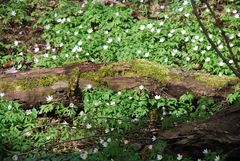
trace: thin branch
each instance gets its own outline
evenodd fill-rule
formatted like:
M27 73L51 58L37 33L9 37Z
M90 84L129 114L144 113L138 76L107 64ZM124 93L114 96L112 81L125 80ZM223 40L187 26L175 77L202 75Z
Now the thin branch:
M239 68L238 62L236 58L233 53L232 49L230 45L230 41L223 28L221 20L218 18L217 17L215 13L213 11L208 1L205 1L205 3L215 21L216 25L220 30L223 38L224 38L226 44L232 60L233 60L234 64L236 67L239 72L240 70L240 66Z
M207 38L209 42L214 49L223 61L223 62L227 64L227 65L233 72L236 76L240 78L240 72L237 71L229 62L223 55L219 50L216 45L209 36L207 29L205 27L201 21L200 17L197 10L196 5L194 0L191 0L192 8L193 6L193 11L196 17L199 24L202 29L203 32Z

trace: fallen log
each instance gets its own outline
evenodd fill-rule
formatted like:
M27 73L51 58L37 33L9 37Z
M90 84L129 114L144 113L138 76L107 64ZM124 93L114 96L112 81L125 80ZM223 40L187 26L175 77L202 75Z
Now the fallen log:
M204 95L219 98L225 98L229 92L233 91L235 87L239 82L237 78L233 77L220 77L198 72L170 69L161 65L143 60L134 61L123 63L86 63L81 62L68 64L58 68L42 69L0 75L0 93L4 93L6 98L10 100L15 100L22 104L24 107L38 106L38 105L46 102L46 98L48 95L52 95L55 101L61 101L66 104L72 101L77 96L79 100L74 100L81 103L81 100L79 96L81 92L76 95L76 89L84 89L89 84L96 86L102 86L110 88L116 91L124 89L131 89L143 85L147 87L151 92L169 97L178 97L187 92L193 92L197 97Z
M239 156L240 150L240 109L239 105L234 107L227 107L217 113L207 120L195 122L187 124L182 125L166 131L159 133L159 137L167 141L173 150L179 153L185 154L189 156L194 154L194 157L201 157L203 149L220 149L224 151L224 153L228 153L227 160L232 161L236 161L240 160L240 154Z

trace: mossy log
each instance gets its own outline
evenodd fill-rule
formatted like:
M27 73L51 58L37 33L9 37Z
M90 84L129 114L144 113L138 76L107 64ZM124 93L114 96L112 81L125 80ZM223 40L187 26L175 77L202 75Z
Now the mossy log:
M26 107L35 106L46 102L46 98L48 95L52 95L55 101L62 101L64 104L73 101L81 103L81 100L75 100L80 98L80 92L76 93L76 89L84 89L88 83L94 86L104 86L112 89L116 91L124 89L131 89L143 85L147 87L151 92L169 97L178 97L187 92L192 92L197 96L203 96L201 95L211 96L219 98L225 98L228 93L233 91L238 84L238 79L234 77L221 77L197 72L172 69L160 65L155 63L144 60L135 60L135 61L120 63L87 63L80 62L68 64L58 68L42 69L0 75L0 92L5 93L5 97L10 100L16 100L21 103Z

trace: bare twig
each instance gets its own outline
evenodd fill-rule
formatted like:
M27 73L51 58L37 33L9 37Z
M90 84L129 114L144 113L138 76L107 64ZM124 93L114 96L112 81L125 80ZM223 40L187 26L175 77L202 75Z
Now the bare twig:
M200 26L201 27L203 32L207 38L209 42L214 49L223 61L223 62L227 64L227 65L233 72L236 76L240 78L240 69L239 71L237 67L237 69L232 66L229 62L224 56L218 48L216 44L215 44L209 36L209 33L206 28L203 24L200 17L196 7L196 4L194 0L191 0L192 8L193 6L193 11L195 15Z
M215 13L213 11L208 1L205 1L205 3L215 21L216 26L218 27L221 33L223 38L224 38L226 44L229 52L230 54L231 59L233 60L234 64L237 69L237 71L240 71L240 67L239 67L237 59L234 55L232 49L230 45L230 41L223 28L221 20L218 18L217 17Z

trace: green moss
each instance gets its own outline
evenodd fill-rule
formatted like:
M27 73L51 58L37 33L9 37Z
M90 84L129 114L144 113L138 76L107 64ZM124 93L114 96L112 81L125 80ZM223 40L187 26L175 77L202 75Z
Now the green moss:
M78 67L77 67L75 68L74 68L68 77L69 88L68 95L68 96L72 96L77 86L78 80L78 79L80 76L80 71Z
M162 83L167 83L171 79L170 75L171 76L169 71L168 68L165 67L159 64L154 62L150 62L145 60L133 60L135 61L131 61L130 64L132 68L131 71L134 73L139 76L143 76L152 78ZM131 74L131 72L130 73L127 74Z
M104 78L110 76L114 76L117 72L117 71L113 69L113 66L115 65L109 65L101 67L98 71L92 72L81 73L80 78L92 81L94 81L100 84L104 84L105 80L104 82Z
M66 79L65 76L61 75L59 76L51 74L45 74L47 75L43 75L39 78L29 78L22 80L18 80L12 83L12 86L20 88L22 90L30 90L37 87L47 87L52 85L56 82L60 80L62 80Z
M205 83L210 86L216 88L220 89L223 88L224 88L230 85L236 85L239 81L237 77L223 76L219 77L221 76L209 75L195 74L195 79L201 82Z

